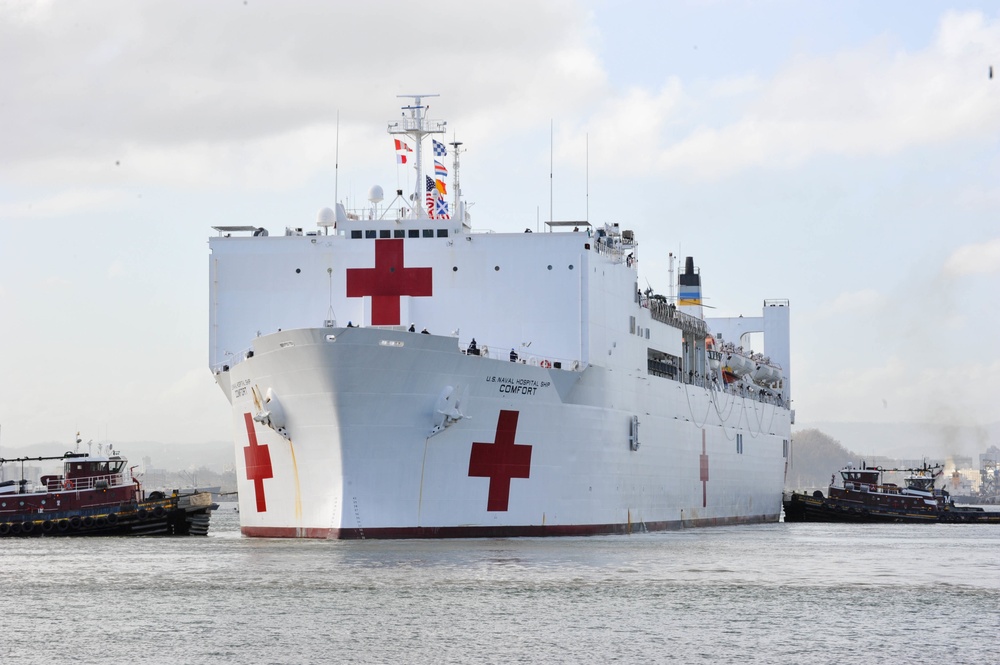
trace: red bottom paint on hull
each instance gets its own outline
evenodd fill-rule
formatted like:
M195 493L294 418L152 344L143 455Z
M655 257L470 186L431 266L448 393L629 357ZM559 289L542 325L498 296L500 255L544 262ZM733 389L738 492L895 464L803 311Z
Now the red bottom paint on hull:
M725 526L779 522L779 515L699 519L623 524L573 525L505 526L490 527L478 526L434 527L391 527L364 529L343 529L276 527L241 527L241 533L248 537L275 538L311 538L348 540L371 539L421 539L539 537L611 535L677 530L690 527Z

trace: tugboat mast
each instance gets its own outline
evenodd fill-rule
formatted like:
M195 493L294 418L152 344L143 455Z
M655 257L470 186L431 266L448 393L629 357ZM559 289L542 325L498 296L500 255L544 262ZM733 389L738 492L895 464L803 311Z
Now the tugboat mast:
M412 138L415 143L415 163L416 179L411 210L416 218L423 218L428 216L423 204L424 196L426 187L422 165L422 138L428 134L443 134L446 130L447 121L427 120L426 115L427 106L420 104L423 98L440 96L436 94L405 94L396 96L402 98L412 98L413 102L403 107L403 120L388 123L388 134L404 134ZM410 115L405 115L408 110Z

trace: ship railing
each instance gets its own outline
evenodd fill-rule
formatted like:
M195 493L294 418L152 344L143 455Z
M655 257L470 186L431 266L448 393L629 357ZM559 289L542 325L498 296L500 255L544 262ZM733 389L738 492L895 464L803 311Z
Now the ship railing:
M701 335L707 335L708 331L707 323L703 320L678 310L674 304L655 298L643 296L640 300L640 305L650 310L651 316L655 320L689 332Z
M637 265L637 260L634 256L634 251L637 245L633 242L624 241L620 238L603 236L595 238L593 245L595 251L599 254L607 257L616 263L626 262L630 266Z
M46 486L46 490L52 492L66 490L82 490L105 489L113 487L118 487L126 484L124 473L70 479L60 478L49 479Z
M217 374L228 371L233 367L240 363L244 360L253 355L253 351L251 346L237 352L227 352L224 354L225 358L223 361L215 363L210 366L213 374Z
M690 370L686 371L680 371L674 366L657 361L650 360L647 364L647 371L652 375L679 381L685 384L724 392L737 397L742 397L766 404L770 404L784 408L790 408L790 403L785 400L779 392L749 386L742 383L727 384L720 382L717 376L713 374L706 375Z
M500 347L494 348L489 345L485 344L478 347L475 353L466 348L460 349L463 354L498 360L505 360L512 363L571 371L583 371L589 365L578 359L574 359L532 354L518 353L513 360L510 355L509 347Z

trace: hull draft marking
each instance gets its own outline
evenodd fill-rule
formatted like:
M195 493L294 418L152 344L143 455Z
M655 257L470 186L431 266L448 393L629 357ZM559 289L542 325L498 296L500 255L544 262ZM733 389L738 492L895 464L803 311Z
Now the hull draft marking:
M519 411L500 410L494 443L473 442L470 458L469 477L489 477L490 481L487 506L487 511L508 511L511 478L529 478L532 446L514 443Z
M251 413L245 413L244 416L249 438L249 446L244 447L247 479L251 480L254 484L256 506L257 512L267 512L263 480L273 477L270 455L267 445L259 445L255 431L253 419Z
M371 325L400 325L400 296L432 296L432 267L404 268L404 239L380 239L375 241L375 268L354 268L346 270L346 297L372 296L372 316Z
M707 507L707 483L709 479L709 460L706 448L706 433L704 429L702 431L702 452L700 456L700 479L703 485L703 507Z

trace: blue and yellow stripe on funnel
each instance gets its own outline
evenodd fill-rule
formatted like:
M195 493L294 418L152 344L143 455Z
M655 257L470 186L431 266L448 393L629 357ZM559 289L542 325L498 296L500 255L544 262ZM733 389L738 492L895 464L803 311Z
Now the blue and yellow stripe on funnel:
M679 293L678 300L678 306L697 306L702 305L702 301L700 289L688 290L681 289Z

